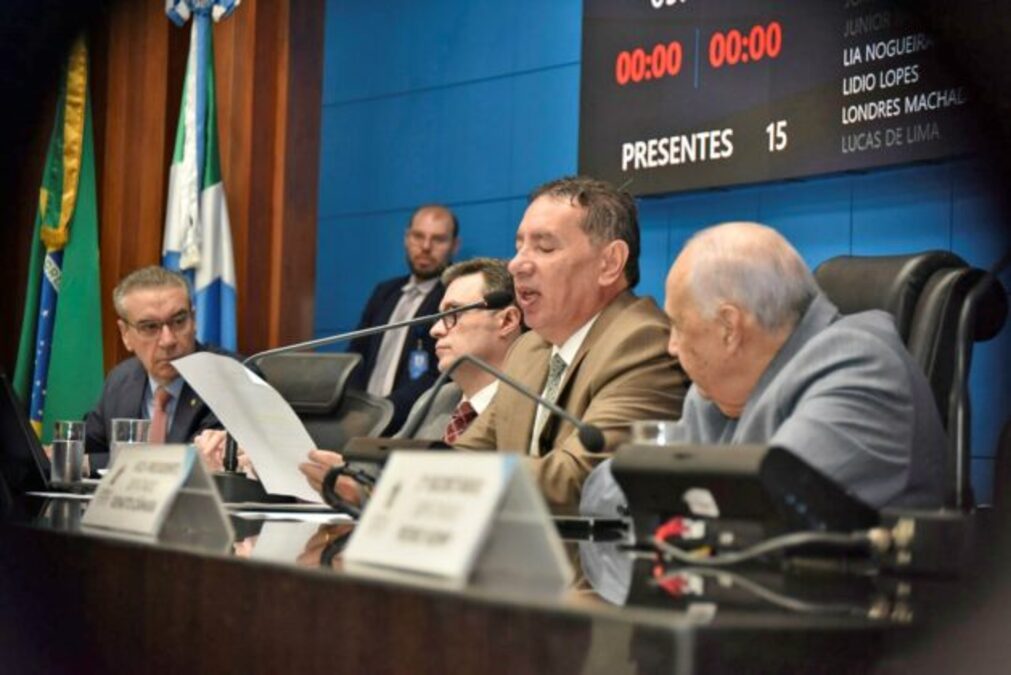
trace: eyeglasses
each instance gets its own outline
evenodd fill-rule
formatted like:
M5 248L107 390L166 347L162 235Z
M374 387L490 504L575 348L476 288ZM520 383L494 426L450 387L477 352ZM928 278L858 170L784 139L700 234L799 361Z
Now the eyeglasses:
M447 331L452 330L458 322L460 316L470 311L495 311L484 308L476 307L445 316L441 318ZM442 311L448 311L456 308L451 306Z
M408 230L408 238L416 245L420 246L427 242L432 245L446 245L452 242L452 237L449 235L432 235L430 236L418 231L412 230Z
M193 314L191 310L183 310L164 321L144 320L134 323L122 318L125 323L134 329L142 338L149 339L156 338L162 331L163 327L168 327L171 333L177 334L187 328L191 321Z

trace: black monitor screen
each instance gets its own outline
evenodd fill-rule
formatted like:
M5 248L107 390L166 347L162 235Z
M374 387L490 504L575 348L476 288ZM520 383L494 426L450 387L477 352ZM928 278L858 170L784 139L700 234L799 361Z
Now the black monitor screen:
M968 113L975 96L965 77L947 66L950 56L913 10L917 4L870 0L588 0L584 3L579 156L579 171L627 187L633 194L644 195L793 178L952 157L978 148L974 117ZM932 26L960 26L962 3L952 2L930 17Z
M12 493L46 489L49 464L42 450L39 440L31 427L20 402L13 390L6 375L0 372L0 476Z

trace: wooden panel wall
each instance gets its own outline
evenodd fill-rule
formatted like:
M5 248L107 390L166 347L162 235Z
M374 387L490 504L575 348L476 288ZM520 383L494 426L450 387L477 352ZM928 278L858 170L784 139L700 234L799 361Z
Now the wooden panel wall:
M214 26L219 135L223 181L227 197L236 254L239 350L247 353L311 336L314 300L316 222L324 12L324 0L245 0L231 17ZM178 28L169 22L159 2L113 2L92 28L92 88L97 166L106 369L127 356L115 329L115 315L109 299L117 281L134 268L160 261L168 175L178 116L190 27ZM7 336L0 345L3 367L13 370L24 280L8 286L0 312ZM27 156L20 182L31 187L22 194L34 201L0 206L4 218L31 220L42 160ZM5 278L15 281L27 275L23 249L28 237L7 237ZM48 138L51 115L39 115L32 145L44 149L44 139Z

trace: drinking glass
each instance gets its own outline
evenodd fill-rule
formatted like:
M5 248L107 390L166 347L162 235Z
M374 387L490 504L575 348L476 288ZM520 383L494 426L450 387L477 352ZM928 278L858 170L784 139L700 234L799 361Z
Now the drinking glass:
M675 442L675 436L676 422L668 420L639 420L632 423L631 430L632 442L641 445L667 445Z
M109 445L110 454L108 468L111 469L115 463L119 452L124 446L147 443L150 426L150 420L144 419L137 419L115 418L112 422L112 432Z
M85 426L83 421L56 421L54 427L54 434L52 440L51 482L59 484L75 483L81 480L84 455L84 442Z

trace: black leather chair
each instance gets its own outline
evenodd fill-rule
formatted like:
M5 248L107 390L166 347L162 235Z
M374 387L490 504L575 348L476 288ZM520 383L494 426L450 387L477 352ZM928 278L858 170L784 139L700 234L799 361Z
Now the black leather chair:
M361 361L360 354L336 353L312 353L308 352L267 355L254 361L268 382L277 389L298 415L318 447L338 451L342 450L349 439L360 436L377 436L385 429L393 415L393 405L389 400L356 390L347 389L346 385L351 374Z
M1006 292L995 278L982 292L969 293L986 274L981 270L972 268L960 257L947 251L929 251L917 254L888 256L841 256L825 261L815 271L816 280L830 300L845 314L874 309L889 311L895 318L899 334L927 376L949 437L948 488L945 506L966 509L973 507L970 477L969 408L967 380L973 343L993 338L1004 325L1008 309Z

